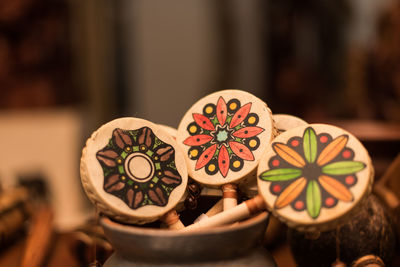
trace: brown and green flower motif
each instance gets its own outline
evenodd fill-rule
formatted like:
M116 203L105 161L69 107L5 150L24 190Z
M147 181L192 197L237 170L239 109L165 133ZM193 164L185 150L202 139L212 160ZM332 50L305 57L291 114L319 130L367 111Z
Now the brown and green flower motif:
M239 100L234 98L230 100L226 103L222 95L218 100L217 104L209 103L203 107L203 114L197 113L192 114L194 121L188 125L187 130L190 136L184 140L184 144L190 147L188 154L189 158L196 161L195 170L205 168L205 172L209 175L216 175L219 171L224 178L228 175L229 170L236 172L240 171L244 165L244 161L255 161L253 153L260 145L260 139L256 136L265 130L257 125L259 120L257 113L251 113L252 102L248 103L242 106Z
M358 161L354 161L355 154L353 150L346 146L349 138L348 135L342 135L333 139L330 134L326 133L317 134L312 127L308 127L304 132L303 137L296 136L289 139L286 144L276 142L272 144L272 148L277 154L270 158L268 163L269 169L260 175L259 179L271 182L270 187L270 192L277 197L274 203L274 208L279 209L283 208L289 205L296 211L302 211L306 209L309 215L314 219L318 217L322 208L332 208L340 201L351 202L354 198L350 188L357 183L357 177L356 173L362 170L366 167L365 163Z
M104 183L103 187L105 191L121 199L132 209L136 209L148 205L166 206L171 192L183 181L177 170L175 163L175 151L173 147L159 139L148 126L135 130L123 130L118 128L114 130L108 143L104 148L97 152L96 157L100 163L104 174Z

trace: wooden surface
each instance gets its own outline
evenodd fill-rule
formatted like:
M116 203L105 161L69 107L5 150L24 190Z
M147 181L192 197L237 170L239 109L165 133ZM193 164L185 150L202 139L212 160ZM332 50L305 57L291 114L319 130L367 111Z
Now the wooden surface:
M152 123L145 120L134 118L120 118L105 124L95 132L87 142L82 154L81 165L81 178L83 186L89 198L97 207L99 211L119 221L142 224L156 220L167 212L175 207L185 193L188 177L184 157L174 139L159 127Z
M21 267L40 267L44 263L47 252L51 245L51 240L53 233L53 213L51 208L47 205L43 205L37 208L37 212L33 215L33 219L31 227L30 227L25 247L24 254L22 258Z
M276 129L277 127L278 132L282 133L283 132L296 127L305 125L308 123L302 119L292 115L286 114L273 114L273 119L275 123Z
M370 191L373 179L373 170L368 153L359 141L351 134L337 127L320 124L313 124L293 129L281 134L273 141L272 146L266 153L260 163L258 171L258 187L266 202L269 210L291 227L295 227L300 230L326 230L333 226L359 204Z

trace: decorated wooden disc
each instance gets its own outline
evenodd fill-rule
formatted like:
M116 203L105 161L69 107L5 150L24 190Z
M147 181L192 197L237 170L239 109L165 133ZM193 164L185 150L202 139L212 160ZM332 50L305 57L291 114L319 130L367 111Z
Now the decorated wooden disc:
M274 132L274 127L271 113L267 105L261 100L249 93L238 90L224 90L209 95L201 99L190 108L183 118L179 126L177 141L187 155L186 159L189 175L197 181L203 184L216 187L224 184L237 182L255 169L265 149L272 139Z
M295 116L286 114L274 114L273 117L274 122L277 129L279 133L282 133L290 129L296 128L296 127L305 125L308 123L303 120Z
M325 230L333 228L353 210L370 192L373 179L373 168L368 153L361 143L352 135L344 130L334 126L319 124L311 124L289 130L276 137L260 162L258 170L258 183L259 191L265 199L268 208L279 218L290 226L304 231Z
M81 178L83 186L89 198L97 207L99 211L119 221L139 224L154 221L173 208L180 200L185 192L188 176L184 156L174 139L159 127L148 121L136 118L121 118L112 121L100 127L88 140L82 154L81 163Z

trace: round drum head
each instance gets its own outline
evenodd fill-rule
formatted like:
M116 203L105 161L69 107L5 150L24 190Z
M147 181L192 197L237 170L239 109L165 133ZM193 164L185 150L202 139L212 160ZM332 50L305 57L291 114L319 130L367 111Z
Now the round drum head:
M209 95L201 99L190 108L183 118L179 126L177 142L188 156L186 157L189 175L198 182L211 186L219 186L224 184L237 182L255 169L266 147L273 138L274 128L271 112L265 103L251 94L238 90L224 90Z
M282 133L290 129L296 128L296 127L305 125L308 123L303 120L295 116L286 114L274 114L273 117L274 122L277 129L279 133Z
M302 230L325 230L335 227L339 221L349 214L370 191L373 180L373 170L368 152L354 136L340 128L328 125L318 124L311 124L289 130L276 137L260 162L258 170L258 187L267 204L268 208L278 217L292 227Z
M134 223L144 223L154 221L171 209L179 202L185 192L187 181L187 171L183 155L173 138L159 127L152 123L145 120L134 118L121 118L112 121L100 127L88 140L82 154L81 163L81 178L83 186L89 198L97 207L99 211L120 221Z

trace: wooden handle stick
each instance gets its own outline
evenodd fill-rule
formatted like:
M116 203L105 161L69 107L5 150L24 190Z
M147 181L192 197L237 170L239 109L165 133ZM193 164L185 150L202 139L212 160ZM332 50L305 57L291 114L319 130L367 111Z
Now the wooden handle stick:
M43 204L38 210L34 217L31 227L29 231L24 254L21 263L21 267L38 267L42 265L47 253L51 246L51 237L53 233L53 213L51 209L47 204Z
M224 210L228 209L237 204L236 191L236 185L249 179L255 170L267 144L269 144L275 134L275 130L271 112L264 102L251 94L238 90L224 90L209 95L201 99L190 108L183 118L178 128L177 142L188 156L186 160L190 177L202 184L211 187L221 188L226 199L224 203Z
M160 219L163 222L167 225L169 229L173 230L177 230L182 229L185 227L181 221L180 222L179 216L175 209L173 209L162 216Z
M184 231L189 231L193 230L218 226L229 224L245 219L266 209L265 203L263 198L261 195L257 195L257 196L242 203L230 209L214 215L214 216L201 220L198 222L188 226L182 230Z
M236 206L237 204L237 186L234 184L226 184L221 187L222 188L223 196L223 210L226 210Z
M223 211L223 205L224 199L221 199L213 206L204 214L204 213L199 216L199 217L195 219L194 223L195 223L202 220L206 219L209 217L211 217Z
M339 223L348 218L368 195L371 190L373 179L373 169L368 153L359 141L351 134L334 126L319 124L311 124L289 130L275 138L261 160L258 170L258 190L260 195L236 207L207 219L201 221L196 225L186 227L190 229L213 226L232 222L238 219L242 219L251 214L259 211L266 207L270 211L289 226L302 231L322 231L335 228Z
M184 227L174 209L181 199L185 192L188 178L184 156L173 138L158 126L148 121L136 118L121 118L110 122L99 128L88 140L82 154L81 165L81 178L83 186L90 200L96 205L100 212L120 222L140 224L148 223L161 218L173 229Z
M400 153L390 165L379 181L374 185L374 191L389 207L392 210L396 209L400 203L399 198L400 200L400 185L399 181L400 171Z
M388 206L391 210L393 210L400 206L400 202L398 198L395 193L384 185L380 183L376 183L373 189L375 194L383 200Z

